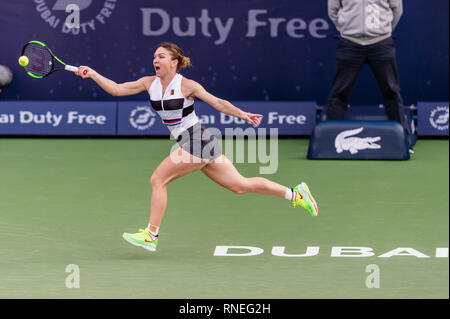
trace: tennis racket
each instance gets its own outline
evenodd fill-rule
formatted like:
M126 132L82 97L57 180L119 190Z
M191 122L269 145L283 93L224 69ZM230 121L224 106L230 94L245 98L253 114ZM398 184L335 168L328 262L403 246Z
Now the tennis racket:
M54 54L47 45L39 41L29 41L22 49L21 55L27 57L29 62L24 68L28 75L34 78L38 78L39 79L44 78L53 73L57 71L63 70L75 72L79 69L74 66L66 64L57 57ZM86 69L83 73L86 75L87 71Z

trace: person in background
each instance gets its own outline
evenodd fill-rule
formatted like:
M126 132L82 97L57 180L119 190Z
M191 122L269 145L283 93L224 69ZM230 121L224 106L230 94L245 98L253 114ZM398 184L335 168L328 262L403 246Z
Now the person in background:
M396 121L403 126L408 138L410 153L414 153L411 143L409 129L400 92L399 77L396 60L396 48L392 33L398 24L403 12L403 4L401 0L328 0L328 14L341 36L339 40L336 57L336 68L326 110L326 120L343 120L348 107L351 92L364 64L369 65L375 77L382 94L387 115L389 120Z

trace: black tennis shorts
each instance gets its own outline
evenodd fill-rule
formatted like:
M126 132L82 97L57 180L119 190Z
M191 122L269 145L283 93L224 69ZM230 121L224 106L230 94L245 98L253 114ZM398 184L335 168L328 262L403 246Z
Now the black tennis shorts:
M214 160L222 154L221 145L214 135L213 135L199 123L197 123L192 126L178 135L176 139L181 148L193 155L202 159Z

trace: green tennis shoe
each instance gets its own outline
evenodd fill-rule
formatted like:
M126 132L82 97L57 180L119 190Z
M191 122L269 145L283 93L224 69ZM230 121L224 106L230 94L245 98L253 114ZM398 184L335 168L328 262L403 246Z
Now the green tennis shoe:
M300 206L304 208L309 211L312 216L317 216L318 214L318 209L317 204L309 190L307 185L305 184L307 183L302 182L302 183L298 185L293 188L295 195L294 201L292 201L293 207Z
M138 233L129 234L131 233L123 233L123 238L127 241L133 245L140 247L141 247L150 251L155 251L158 244L158 238L154 239L153 240L147 230L141 229L140 228Z

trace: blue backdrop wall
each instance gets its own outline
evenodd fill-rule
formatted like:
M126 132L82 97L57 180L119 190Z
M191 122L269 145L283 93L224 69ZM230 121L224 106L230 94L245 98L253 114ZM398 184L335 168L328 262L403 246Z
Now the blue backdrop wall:
M157 44L163 41L171 41L180 45L194 65L182 74L199 82L214 95L230 100L269 100L273 101L312 100L325 105L333 74L337 32L327 15L327 0L291 0L195 0L191 1L169 0L69 0L0 0L0 64L8 65L14 72L14 81L1 95L2 100L83 100L100 101L118 100L105 93L90 81L83 80L65 71L42 80L29 78L16 62L22 47L28 40L39 40L45 43L65 62L75 65L88 65L118 82L133 80L145 75L153 75L152 56ZM394 34L397 38L397 53L403 99L407 105L426 100L448 100L448 6L449 0L404 0L404 14ZM373 76L367 66L363 71L352 94L352 104L367 105L383 103ZM68 3L79 3L81 26L77 35L64 28L66 14L64 9ZM144 94L121 100L142 100L148 98Z

